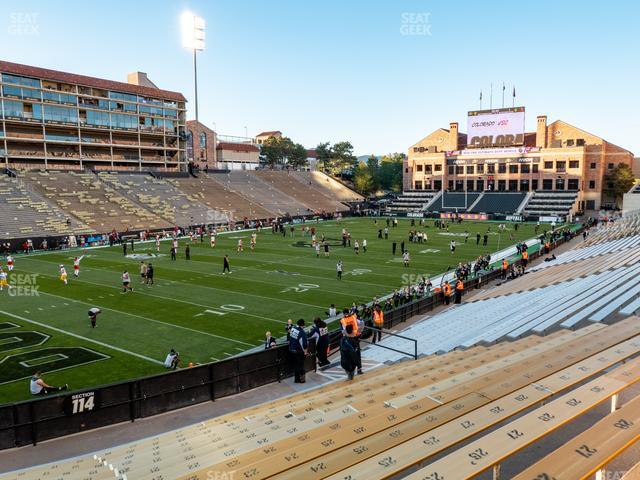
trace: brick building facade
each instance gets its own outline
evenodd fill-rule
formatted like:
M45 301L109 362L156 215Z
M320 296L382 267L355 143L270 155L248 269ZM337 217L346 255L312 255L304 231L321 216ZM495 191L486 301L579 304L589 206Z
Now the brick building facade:
M408 159L404 162L403 185L405 190L496 191L578 191L580 209L594 210L613 200L603 195L606 174L620 163L633 164L633 153L601 138L560 120L547 124L547 116L537 116L536 131L524 133L524 145L502 148L467 148L467 135L458 131L458 123L452 122L448 129L441 128L428 135L409 148Z

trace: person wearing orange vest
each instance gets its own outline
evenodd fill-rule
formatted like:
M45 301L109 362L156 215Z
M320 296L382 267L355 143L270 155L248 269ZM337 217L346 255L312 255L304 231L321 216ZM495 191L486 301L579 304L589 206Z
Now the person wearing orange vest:
M452 288L449 282L447 281L446 281L443 286L443 290L445 305L449 305L450 301L450 297L452 293Z
M527 251L526 250L522 252L523 267L526 268L528 264L528 262L529 256Z
M384 314L379 304L377 304L373 312L373 325L375 328L373 331L373 336L372 341L375 345L376 339L380 341L382 337L382 329L384 325Z
M544 246L545 250L545 254L549 254L550 253L550 249L551 245L549 241L546 241Z
M506 279L508 270L509 264L506 258L502 260L502 279Z
M353 334L358 337L359 333L358 328L357 318L355 314L350 314L348 309L344 308L343 311L343 317L341 320L341 324L344 333L346 330L346 326L350 324L353 326Z
M461 302L462 294L464 290L464 285L463 281L459 278L456 282L455 289L455 304L460 304Z

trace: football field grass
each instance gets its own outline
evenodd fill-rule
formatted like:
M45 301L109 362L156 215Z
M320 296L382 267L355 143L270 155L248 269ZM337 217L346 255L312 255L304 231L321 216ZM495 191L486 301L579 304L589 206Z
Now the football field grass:
M467 261L535 236L533 224L521 224L517 231L509 223L505 232L498 235L498 223L470 222L450 226L449 231L437 230L431 219L420 229L428 234L427 244L409 243L410 219L399 219L398 228L389 228L389 240L377 239L377 230L385 226L384 219L348 218L339 222L306 223L317 228L317 238L324 234L331 245L330 256L317 258L309 236L301 236L300 225L296 225L295 237L273 234L269 228L259 233L255 253L249 250L250 232L231 232L219 235L215 249L210 247L208 236L204 241L181 239L176 262L169 259L170 242L163 241L158 255L154 242L139 243L124 257L122 246L88 249L82 262L79 279L73 277L73 256L82 254L81 249L16 257L14 271L9 279L16 289L11 295L5 288L0 297L0 404L29 398L28 379L35 369L42 369L46 383L56 385L68 383L73 390L165 371L161 363L171 347L181 352L182 366L224 359L260 345L268 329L277 337L283 336L286 320L304 318L309 326L314 316L326 317L325 313L332 302L338 308L368 301L403 286L411 275L434 276ZM353 241L367 239L367 252L356 256L352 248L341 246L341 228L348 228ZM140 260L154 264L155 286L141 285L138 271ZM131 275L134 293L122 293L121 275L126 268ZM90 327L87 312L93 306L103 309L95 329ZM403 241L411 256L411 267L403 267L399 244ZM488 246L476 245L475 232L485 233L490 226ZM59 264L64 264L69 275L69 285L64 285L58 277ZM222 257L229 254L232 273L222 275ZM336 263L339 259L345 263L342 281L336 279ZM448 252L451 238L457 241L455 255ZM242 237L245 252L236 253L237 242ZM191 260L186 261L184 251L188 243L191 249ZM392 241L398 242L396 256L392 255ZM465 230L469 233L468 243L464 243Z

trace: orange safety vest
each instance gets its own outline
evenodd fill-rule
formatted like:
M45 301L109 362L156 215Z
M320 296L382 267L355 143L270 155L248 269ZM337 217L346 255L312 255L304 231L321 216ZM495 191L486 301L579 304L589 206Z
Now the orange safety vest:
M382 326L384 323L384 315L381 309L380 311L375 310L373 313L373 321L376 326Z
M450 296L452 292L452 288L450 284L446 283L443 288L444 288L444 295L446 296Z
M463 291L464 289L464 285L462 281L460 280L458 280L456 284L456 290Z
M346 328L350 323L353 327L353 333L354 335L358 335L358 326L356 318L356 317L357 316L352 314L342 318L341 320L341 324L346 332Z
M545 248L548 249L550 249L550 243L548 242L545 243Z
M502 268L503 270L507 270L508 266L508 262L505 258L502 263Z
M528 260L528 252L526 251L525 250L522 254L522 258L525 260Z

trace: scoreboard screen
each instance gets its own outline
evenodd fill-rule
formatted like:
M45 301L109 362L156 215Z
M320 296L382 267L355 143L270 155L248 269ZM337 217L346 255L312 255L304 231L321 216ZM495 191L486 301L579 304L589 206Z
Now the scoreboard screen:
M487 110L468 111L467 129L468 147L485 147L524 145L525 119L525 107L515 107L513 108L507 108Z

